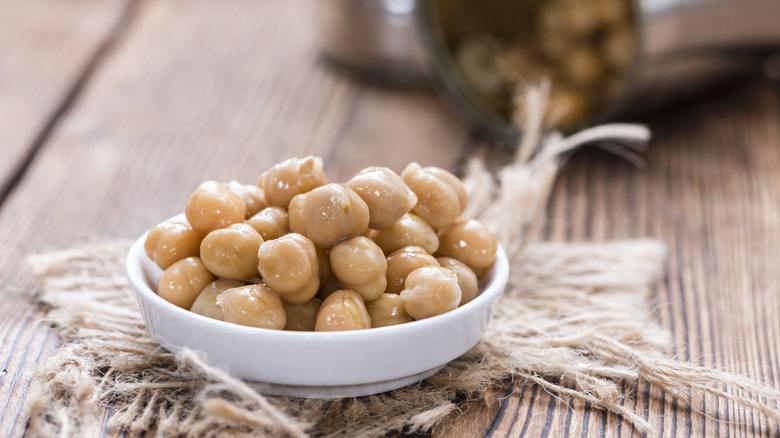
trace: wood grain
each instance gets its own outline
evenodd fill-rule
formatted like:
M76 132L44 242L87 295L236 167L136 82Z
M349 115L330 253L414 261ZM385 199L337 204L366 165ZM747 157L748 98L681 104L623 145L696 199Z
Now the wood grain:
M0 162L0 198L4 197L31 154L43 142L53 123L67 107L82 78L87 74L93 60L98 58L118 22L126 13L127 0L70 0L51 2L39 0L23 1L2 0L0 4L0 103L0 130L3 134L2 143L3 158Z
M19 435L25 429L20 409L29 386L31 371L58 342L34 300L34 286L21 260L27 254L101 238L133 237L161 219L179 212L193 187L205 179L255 181L264 168L289 156L323 155L330 180L344 180L366 165L384 165L398 170L410 160L455 169L477 143L431 91L377 87L323 64L318 48L316 3L303 1L197 0L155 0L126 4L69 0L80 8L56 27L79 34L54 44L30 43L22 48L0 42L1 59L14 59L13 76L20 83L9 93L0 92L0 131L7 131L21 157L42 139L29 167L20 167L20 158L2 162L0 177L22 170L23 179L0 207L0 285L0 434ZM710 96L658 114L650 121L655 137L640 169L604 152L588 151L574 153L557 184L551 201L545 239L560 241L624 239L651 236L669 245L667 276L648 309L673 336L669 354L707 366L724 367L780 387L780 271L774 267L780 255L780 95L777 83L760 80L714 91ZM491 398L463 403L462 415L436 429L439 436L633 436L637 433L622 420L575 400L555 398L538 388L517 383L498 390ZM778 436L780 427L720 399L698 398L690 408L644 383L624 390L626 405L645 416L662 436ZM47 33L38 28L17 25L14 31L33 42ZM62 48L76 45L79 56L39 59ZM30 98L23 123L7 109ZM49 88L29 88L21 78L26 70ZM46 14L35 8L21 12L32 20ZM68 111L50 113L66 96ZM114 38L110 50L96 53L107 38ZM73 79L88 71L81 86ZM62 76L47 82L60 67ZM0 25L0 37L11 30Z

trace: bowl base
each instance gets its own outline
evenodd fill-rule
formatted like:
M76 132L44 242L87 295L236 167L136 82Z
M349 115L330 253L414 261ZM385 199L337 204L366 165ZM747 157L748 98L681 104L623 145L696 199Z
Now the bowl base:
M390 380L352 385L328 386L305 386L277 384L255 381L248 382L255 390L267 395L309 398L332 399L372 395L393 390L416 383L436 373L445 366L443 365L412 375Z

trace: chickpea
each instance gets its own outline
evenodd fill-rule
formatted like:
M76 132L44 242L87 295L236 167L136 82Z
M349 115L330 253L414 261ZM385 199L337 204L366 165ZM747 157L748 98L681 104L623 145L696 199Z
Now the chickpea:
M317 274L309 279L309 281L300 289L296 292L285 294L280 294L280 297L284 303L293 304L300 304L311 300L317 293L319 289L319 279Z
M482 224L475 220L458 222L446 230L441 237L441 243L436 256L451 257L461 261L474 271L478 278L484 276L492 267L496 260L497 244L495 236Z
M188 223L176 222L164 222L157 225L150 230L143 246L148 257L152 260L163 270L167 268L175 262L184 258L198 256L202 235L196 233Z
M387 283L386 273L387 269L387 261L381 249L370 238L358 236L341 241L331 248L329 258L332 271L336 279L344 286L359 293L365 301L370 301L379 297L385 290Z
M310 300L301 304L283 304L287 315L287 322L284 329L286 330L301 331L314 331L318 311L323 300L315 297Z
M305 201L305 194L300 194L293 197L289 204L287 212L288 212L288 223L290 232L300 234L306 236L306 229L303 221L302 214L303 205Z
M455 273L446 268L438 267L422 267L410 273L406 280L405 289L399 293L404 303L404 308L411 317L418 320L442 314L457 308L460 303L462 295Z
M445 228L455 222L466 206L466 193L461 181L448 171L434 167L422 167L417 163L410 163L402 173L402 178L417 196L418 202L412 210L433 227L437 229Z
M210 271L220 277L233 280L246 281L258 274L258 251L263 241L261 235L252 227L245 223L231 224L226 228L215 230L208 234L203 240L200 247L201 260Z
M385 167L369 167L360 171L349 181L345 185L353 190L367 205L369 212L369 228L380 230L390 226L411 210L417 202L416 196L398 174Z
M328 296L322 303L318 312L315 325L315 331L340 331L366 329L371 328L371 319L364 302L360 294L351 290L337 290Z
M188 257L174 263L164 271L158 282L157 292L160 297L173 304L186 310L189 310L196 299L203 289L210 283L215 280L214 275L208 271L202 261L199 257Z
M231 224L244 222L246 212L246 205L242 198L223 185L215 181L207 181L200 185L187 201L185 208L186 219L195 231L204 235L214 230L224 228Z
M539 27L539 31L544 35L565 34L566 30L568 18L566 12L566 8L557 1L549 1L541 5L542 7L540 10L536 21Z
M604 66L598 54L594 49L587 45L582 45L576 47L571 50L563 62L563 66L566 77L571 84L584 88L591 87L598 84L602 79L605 73Z
M435 253L439 245L439 238L435 230L428 223L418 216L414 214L405 214L402 218L389 227L380 231L374 231L370 236L379 246L385 254L389 254L402 248L410 245L422 247L430 254Z
M556 84L551 90L548 100L548 105L545 111L545 119L548 124L554 124L562 129L569 130L573 129L582 124L586 121L589 114L590 108L588 103L582 95L582 94L570 88L560 84Z
M258 269L266 286L278 294L284 302L291 304L301 304L315 296L319 287L319 269L316 249L313 243L307 238L298 234L290 233L279 238L263 242L260 246L258 254Z
M301 209L301 218L306 231L306 235L319 247L329 249L337 242L348 237L361 235L367 231L369 219L368 208L365 203L352 189L340 184L328 184L317 188L306 194Z
M540 59L528 48L524 45L520 44L512 44L503 48L497 55L503 74L510 80L516 82L522 82L535 84L541 82L541 80L552 75L552 70L550 65Z
M323 171L323 163L320 157L308 156L302 159L292 158L287 160L272 167L262 175L259 183L263 188L266 199L270 205L287 208L292 198L298 194L305 193L315 188L326 184L327 180Z
M569 42L567 36L567 23L568 19L565 8L560 6L557 2L551 2L544 3L536 20L539 26L537 38L540 48L545 55L552 60L560 60L564 58L569 46Z
M211 318L224 321L223 312L217 301L217 297L223 292L228 289L245 286L244 282L222 279L218 279L208 284L198 296L192 305L189 311Z
M366 307L371 319L372 324L372 328L376 328L401 324L413 321L404 308L404 303L399 294L385 293L378 298L372 301L366 303Z
M596 10L590 2L585 3L581 2L569 2L569 4L563 4L564 13L566 14L566 29L570 38L574 41L583 38L588 38L594 31L597 27L600 21Z
M502 90L503 80L498 69L489 39L481 35L471 35L460 43L455 53L455 62L465 82L480 96L488 99L497 95Z
M596 0L595 3L594 9L600 20L605 25L617 25L630 20L630 2L626 0Z
M258 231L264 240L272 240L282 236L289 232L289 216L286 210L280 207L271 206L262 210L247 220L248 224Z
M602 48L607 63L614 69L621 73L625 71L630 65L634 55L634 47L635 41L633 32L630 26L626 25L618 25L610 29L610 31L606 36Z
M464 263L456 259L449 257L438 257L436 259L442 267L449 269L455 273L458 279L458 284L461 290L462 296L460 304L461 306L471 301L476 297L479 290L478 280L476 274Z
M217 301L223 312L225 321L247 326L280 330L285 327L287 318L283 304L279 297L261 283L229 289L223 292L217 297Z
M253 185L243 184L234 180L227 183L226 185L228 189L242 198L246 205L246 211L245 218L248 219L268 206L262 188Z
M439 265L435 258L422 248L414 246L408 246L394 252L387 257L387 284L386 293L399 293L404 289L406 277L413 271L421 267L430 266L438 267Z

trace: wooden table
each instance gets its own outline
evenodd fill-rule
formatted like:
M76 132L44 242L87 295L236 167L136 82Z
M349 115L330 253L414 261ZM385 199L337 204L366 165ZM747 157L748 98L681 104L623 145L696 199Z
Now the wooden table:
M359 82L324 65L319 55L315 4L303 1L110 0L0 1L0 257L0 434L19 435L26 429L20 410L34 369L59 342L33 298L35 289L23 256L99 238L134 237L157 221L180 211L189 193L204 179L255 181L264 168L290 156L322 155L330 180L344 180L366 165L383 165L399 170L410 159L455 170L477 142L431 91L383 88ZM709 96L657 114L649 121L655 136L641 169L600 151L574 154L557 184L550 204L546 238L559 241L608 240L651 236L663 240L671 249L666 277L657 292L659 322L673 334L672 355L704 365L727 368L780 387L780 98L778 83L759 78L713 91ZM451 436L628 435L635 433L618 418L568 399L558 400L535 387L518 387L507 399L469 406L464 415L447 426ZM628 402L666 436L777 436L780 427L729 403L709 397L695 401L692 409L641 384Z

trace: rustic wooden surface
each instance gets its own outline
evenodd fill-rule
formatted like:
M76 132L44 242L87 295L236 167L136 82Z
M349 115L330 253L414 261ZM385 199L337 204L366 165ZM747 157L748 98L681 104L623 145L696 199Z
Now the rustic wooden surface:
M399 170L411 159L456 170L477 142L431 91L377 87L327 67L319 55L316 3L303 1L112 0L0 1L0 18L0 243L0 435L23 435L26 422L21 409L34 369L59 342L34 300L35 286L23 263L24 255L102 238L133 237L161 219L180 211L192 188L205 179L255 181L263 169L287 157L314 153L325 158L329 179L343 180L365 165L383 165ZM561 241L624 239L651 236L669 245L669 262L652 311L673 335L672 355L708 366L723 367L780 387L780 214L780 88L776 82L758 77L654 115L648 120L655 136L640 168L602 152L579 152L572 157L557 184L550 205L546 239ZM436 430L441 436L632 436L637 434L619 418L569 399L555 399L539 388L519 384L484 402L465 404L463 415ZM706 396L689 407L642 384L625 390L626 404L645 416L662 436L779 436L780 427L730 403Z

